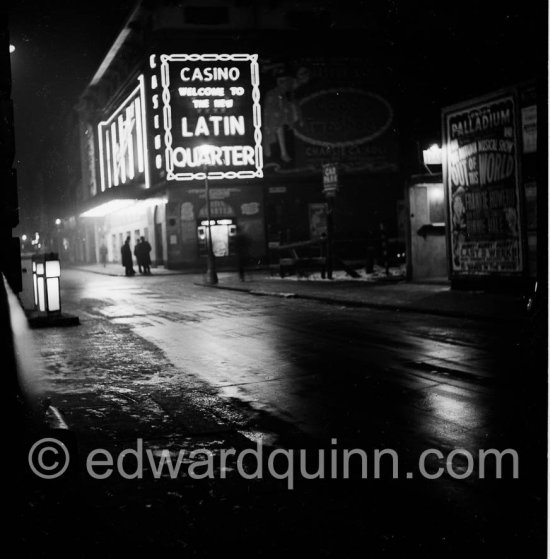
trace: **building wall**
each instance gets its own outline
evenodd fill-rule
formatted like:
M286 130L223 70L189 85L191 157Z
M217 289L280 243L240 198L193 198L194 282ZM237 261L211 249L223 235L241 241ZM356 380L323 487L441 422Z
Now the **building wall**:
M364 258L368 248L378 250L380 229L381 224L392 241L401 241L397 222L398 206L402 199L401 177L394 175L355 175L340 178L340 185L333 202L334 210L333 218L335 239L342 257L357 259ZM323 192L321 175L307 181L293 182L281 180L269 182L266 186L266 223L268 244L299 242L313 239L319 236L326 218L326 198Z
M377 44L377 57L365 56L358 46L366 46L357 32L349 33L345 29L369 18L332 21L330 10L319 8L314 1L302 3L298 9L293 2L280 2L268 7L246 3L236 8L233 2L204 3L205 12L225 5L228 19L211 29L212 13L201 22L194 5L185 2L177 6L161 3L151 11L152 19L138 11L133 15L143 21L142 34L134 31L140 26L128 25L129 38L112 52L113 62L100 68L81 100L83 156L95 160L82 165L83 183L88 185L88 206L98 205L112 198L151 198L160 190L166 195L165 215L130 216L116 211L105 218L103 228L111 262L119 259L120 235L147 227L154 260L165 262L169 268L195 267L203 261L204 238L199 228L204 220L204 178L176 178L167 170L166 141L189 150L205 142L224 145L250 141L251 124L246 121L247 135L241 139L217 134L199 136L193 124L201 117L208 119L212 112L190 104L195 100L178 92L180 86L197 86L201 83L179 83L181 69L173 59L168 87L161 55L192 53L257 52L260 104L254 118L261 115L261 144L254 136L256 160L263 159L263 170L255 178L211 180L212 210L241 228L251 239L251 255L256 262L266 262L268 244L280 240L307 240L319 227L323 203L321 167L326 162L338 163L341 185L335 204L335 229L342 239L365 240L382 222L386 229L396 230L396 205L401 196L397 143L397 125L392 98L393 87L383 58L388 54ZM116 182L106 171L105 149L114 138L120 145L123 129L117 128L121 117L133 125L130 137L134 169ZM136 154L140 144L147 144L149 173L136 167ZM181 105L178 110L172 108L171 129L166 131L166 94ZM254 71L243 85L248 96L253 79ZM202 68L222 63L202 61L193 63ZM236 28L248 29L236 39L232 30ZM235 260L229 253L222 262L229 265Z

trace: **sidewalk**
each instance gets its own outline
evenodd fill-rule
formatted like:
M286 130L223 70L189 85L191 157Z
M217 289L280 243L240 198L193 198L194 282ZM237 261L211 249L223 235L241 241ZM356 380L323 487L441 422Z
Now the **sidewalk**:
M287 276L283 278L265 271L249 271L245 282L240 281L236 272L218 271L219 284L215 285L204 284L204 273L197 271L167 269L161 266L151 270L151 276L189 275L195 285L243 292L258 296L273 296L305 299L353 307L373 308L398 312L411 312L468 319L516 322L526 318L525 299L521 294L490 293L481 291L466 291L452 290L448 281L426 282L407 282L399 271L392 269L389 277L380 272L354 279L339 271L335 272L333 280L321 279L318 273L306 277ZM70 268L109 276L124 276L124 269L120 264L69 265Z
M61 267L63 268L76 269L93 273L111 276L125 276L125 269L121 264L115 263L108 263L104 266L101 264L68 264ZM176 275L186 273L188 273L180 270L170 270L163 267L162 265L158 267L151 267L151 275ZM133 266L138 276L139 274L137 269L137 265Z
M397 276L354 279L346 277L343 273L336 273L333 280L322 279L316 276L305 278L271 276L265 272L255 272L247 275L247 280L241 283L236 273L218 273L219 284L207 287L240 291L260 296L274 296L306 299L347 306L374 308L399 312L411 312L470 319L497 321L520 321L526 317L525 302L524 297L520 294L489 293L480 291L465 291L451 290L449 282L408 282ZM197 285L207 285L198 280Z

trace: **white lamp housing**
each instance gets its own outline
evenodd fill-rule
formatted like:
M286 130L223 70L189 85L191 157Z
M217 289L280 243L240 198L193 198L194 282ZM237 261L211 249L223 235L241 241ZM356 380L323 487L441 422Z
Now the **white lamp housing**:
M35 307L40 311L48 314L61 312L60 291L60 264L58 254L54 253L33 255L33 278Z

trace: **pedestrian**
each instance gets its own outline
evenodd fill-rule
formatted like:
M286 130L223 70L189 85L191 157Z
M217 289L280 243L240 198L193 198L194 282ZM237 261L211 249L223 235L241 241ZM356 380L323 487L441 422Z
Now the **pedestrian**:
M106 268L108 250L104 243L102 243L99 249L100 259L101 264Z
M321 268L321 278L324 279L326 278L327 264L327 236L325 232L322 232L320 236L319 243L320 248Z
M151 265L151 260L150 255L152 248L149 242L142 236L140 244L139 243L140 248L140 252L142 260L142 264L144 269L144 273L150 275L151 273L150 267Z
M143 274L143 257L141 241L142 238L138 238L134 250L134 254L136 258L138 266L138 270L140 274Z
M238 272L240 281L245 281L245 275L246 265L248 264L249 256L249 238L245 233L241 231L239 227L236 227L235 242L235 247L237 256Z
M124 245L121 248L122 265L125 269L125 276L131 276L135 275L135 271L133 268L133 263L132 254L130 246L130 237L128 236L125 241Z

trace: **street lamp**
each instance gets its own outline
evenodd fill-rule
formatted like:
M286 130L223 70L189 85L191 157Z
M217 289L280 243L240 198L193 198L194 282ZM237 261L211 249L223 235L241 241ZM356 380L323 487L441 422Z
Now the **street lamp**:
M60 218L56 218L58 219L55 219L55 240L56 250L59 255L60 251L61 245L60 242L60 238L61 230L60 232L62 221Z
M30 326L34 328L65 326L75 326L79 324L79 318L73 315L63 314L61 310L60 283L60 261L57 253L41 253L32 256L32 275L34 306L34 311L30 312L29 321Z
M333 252L334 222L333 218L334 210L334 200L339 186L338 179L338 168L336 162L324 163L322 167L323 179L323 190L326 200L326 219L327 227L326 250L325 256L327 277L329 280L333 279Z
M206 200L207 226L208 235L207 238L207 268L205 282L209 284L218 284L218 279L216 271L215 258L213 248L211 229L211 213L210 196L208 176L209 156L211 152L212 146L207 145L203 145L198 147L198 150L204 173L205 195Z
M53 313L57 314L61 314L60 289L60 265L58 255L55 253L34 255L32 259L32 264L34 291L34 301L38 311L45 313L49 315Z

